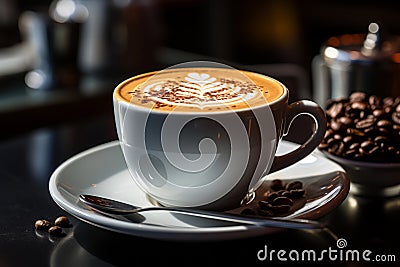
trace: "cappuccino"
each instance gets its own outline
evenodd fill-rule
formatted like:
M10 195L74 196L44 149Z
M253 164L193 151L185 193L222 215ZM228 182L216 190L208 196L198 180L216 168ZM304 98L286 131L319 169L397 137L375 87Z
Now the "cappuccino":
M278 81L260 74L226 68L200 67L211 62L190 62L184 65L195 66L187 68L174 68L133 77L121 83L115 88L113 98L116 128L127 167L133 179L144 192L162 205L169 206L189 207L222 211L239 207L244 199L248 199L263 176L291 165L311 153L320 143L325 133L326 120L324 111L312 101L302 100L288 105L289 92L287 88ZM300 114L306 114L312 117L313 134L304 144L284 155L276 155L276 149L284 134L288 131L293 120Z
M140 107L147 108L163 112L169 112L175 109L186 112L214 112L230 110L237 110L246 109L263 105L270 103L278 99L284 94L285 90L283 85L277 81L269 77L259 74L231 69L217 68L183 68L179 69L170 69L141 75L130 79L119 85L114 94L119 99Z

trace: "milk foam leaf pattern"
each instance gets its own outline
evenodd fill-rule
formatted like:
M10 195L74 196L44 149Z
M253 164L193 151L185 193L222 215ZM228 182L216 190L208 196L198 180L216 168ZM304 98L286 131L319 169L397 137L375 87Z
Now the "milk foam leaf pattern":
M218 79L206 73L200 73L195 72L191 73L188 73L184 80L178 81L169 80L148 85L144 90L148 97L157 103L168 105L198 106L199 107L226 104L230 104L241 101L245 101L251 99L255 94L254 88L240 81L227 79Z

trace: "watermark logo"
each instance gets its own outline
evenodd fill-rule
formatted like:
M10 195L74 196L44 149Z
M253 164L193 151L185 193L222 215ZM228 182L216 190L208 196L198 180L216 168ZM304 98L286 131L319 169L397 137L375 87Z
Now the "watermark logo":
M367 250L349 249L347 248L348 244L346 239L341 238L336 241L336 247L329 247L320 251L312 249L296 250L298 249L288 250L281 249L279 250L271 249L266 245L257 252L257 259L260 261L268 261L297 262L317 262L328 261L333 262L337 261L354 262L396 262L396 255L392 254L377 254L370 250L366 249Z
M347 247L347 241L343 238L339 238L336 243L337 247L340 249Z

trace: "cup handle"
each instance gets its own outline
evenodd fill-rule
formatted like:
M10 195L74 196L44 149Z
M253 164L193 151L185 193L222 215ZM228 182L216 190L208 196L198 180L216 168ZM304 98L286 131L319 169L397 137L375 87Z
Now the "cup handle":
M311 116L314 120L314 126L313 133L306 142L299 147L293 151L283 155L275 156L273 163L269 172L271 173L279 170L289 166L293 164L302 159L311 153L320 143L323 139L326 129L326 118L324 110L314 102L307 100L300 100L289 105L287 109L285 116L285 122L283 130L285 135L287 134L289 129L292 122L297 116L305 114Z

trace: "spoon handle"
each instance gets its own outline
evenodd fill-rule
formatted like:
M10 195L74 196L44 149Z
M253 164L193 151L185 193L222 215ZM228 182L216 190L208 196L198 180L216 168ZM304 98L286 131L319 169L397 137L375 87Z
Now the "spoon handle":
M194 215L200 217L209 219L213 219L231 222L242 224L247 224L262 227L287 228L292 229L322 229L326 226L316 221L303 219L299 219L291 218L293 219L276 218L278 217L261 219L262 218L245 217L232 214L215 212L211 211L190 209L183 208L165 207L159 207L156 206L152 207L147 207L138 209L137 212L152 211L158 210L174 212L193 216Z

